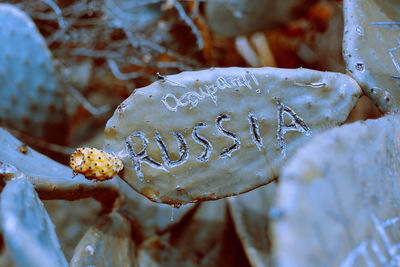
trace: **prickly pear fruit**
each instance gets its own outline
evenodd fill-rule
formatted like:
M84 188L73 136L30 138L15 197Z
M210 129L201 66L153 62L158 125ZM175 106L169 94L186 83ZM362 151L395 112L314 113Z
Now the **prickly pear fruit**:
M118 184L123 184L117 180L110 180L97 184L84 178L83 175L79 175L73 179L73 171L68 167L53 160L25 145L2 128L0 128L0 178L12 179L23 175L32 183L42 199L62 199L75 200L92 196L99 200L104 199L108 199L113 196L116 197Z
M217 68L194 72L184 72L180 74L164 77L149 86L137 90L119 106L106 126L105 151L124 156L122 159L126 168L120 176L136 190L154 201L172 204L214 199L245 192L274 180L285 157L291 155L295 149L309 140L311 134L315 134L341 123L346 119L360 95L361 91L356 82L347 75L303 69L247 68Z
M123 163L118 157L95 148L91 148L83 147L75 150L70 159L70 166L74 172L83 174L88 180L95 179L95 181L104 181L113 178L117 173L123 169Z

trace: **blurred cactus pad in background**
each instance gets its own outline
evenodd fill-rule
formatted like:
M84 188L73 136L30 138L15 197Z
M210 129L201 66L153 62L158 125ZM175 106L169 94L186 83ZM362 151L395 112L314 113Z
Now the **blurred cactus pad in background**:
M118 0L25 0L0 2L0 266L261 266L400 266L400 37L400 2L396 0Z

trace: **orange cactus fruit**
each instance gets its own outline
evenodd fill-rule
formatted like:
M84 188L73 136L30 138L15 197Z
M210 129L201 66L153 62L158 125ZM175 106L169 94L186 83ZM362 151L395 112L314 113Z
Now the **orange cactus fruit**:
M84 147L82 148L77 148L71 156L70 161L70 167L73 169L74 173L80 173L84 175L87 179L91 180L100 181L104 181L113 178L117 173L123 169L123 162L119 158L114 155L95 148L90 148Z

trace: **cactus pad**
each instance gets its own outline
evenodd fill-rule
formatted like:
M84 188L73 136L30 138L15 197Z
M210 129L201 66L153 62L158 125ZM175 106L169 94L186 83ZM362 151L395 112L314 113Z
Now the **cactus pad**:
M24 132L30 135L38 137L44 137L49 140L60 140L58 133L61 135L64 116L64 91L57 77L50 53L43 38L38 31L33 22L26 14L10 4L0 4L0 41L1 45L0 60L0 122L8 126Z
M275 235L273 243L275 246L277 266L399 266L398 250L400 238L400 220L399 216L400 186L399 180L400 174L399 166L400 152L399 147L400 120L399 116L386 116L379 119L345 125L328 131L316 137L297 152L283 169L278 190L277 208L282 215L275 223Z
M111 213L100 218L97 224L89 229L78 244L70 263L70 267L85 266L137 266L134 254L135 246L131 236L131 227L129 221L117 213Z
M246 34L257 31L269 29L276 27L294 18L297 11L307 5L304 4L310 1L285 0L287 1L255 0L250 1L246 0L230 0L228 1L208 1L206 7L206 15L208 23L212 30L219 34L228 35L232 36Z
M107 18L111 20L115 26L123 27L129 29L135 29L136 31L140 31L155 24L163 15L160 3L146 3L142 1L134 0L104 0L103 10Z
M218 68L194 72L184 72L180 74L164 77L149 86L138 89L118 107L113 116L106 125L105 151L123 156L125 170L120 176L136 190L153 201L173 204L215 199L244 192L273 181L284 159L293 153L294 149L308 141L310 136L341 123L345 120L359 97L361 91L355 81L344 74L313 71L305 69L292 70L268 68L251 69L241 68Z
M273 261L271 241L271 237L269 232L271 221L269 217L269 213L276 197L277 186L274 184L261 187L254 190L238 196L229 198L229 206L235 228L248 259L252 266L273 266Z
M55 266L68 266L67 262L63 254L52 223L43 205L33 187L25 178L18 178L7 182L1 196L1 209L2 227L7 246L10 248L14 259L18 266L44 266L48 267Z
M343 56L346 62L347 68L350 73L357 81L363 89L366 95L368 95L382 111L398 111L400 106L400 2L397 0L377 1L373 0L344 0L343 5L345 24L343 40Z

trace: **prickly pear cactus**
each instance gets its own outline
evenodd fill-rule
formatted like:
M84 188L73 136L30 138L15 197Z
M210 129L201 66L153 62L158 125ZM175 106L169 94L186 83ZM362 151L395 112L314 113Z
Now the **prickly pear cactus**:
M222 200L205 202L199 204L199 206L184 229L180 231L173 231L170 240L171 244L184 255L187 255L196 262L203 260L200 255L221 255L222 244L218 244L223 237L224 233L228 227L227 223L228 219L227 201L223 198ZM213 260L224 261L221 257L217 257ZM186 245L192 243L191 247Z
M212 30L219 34L228 35L238 35L247 34L251 32L270 29L290 20L296 16L296 11L298 11L306 6L307 0L303 1L291 0L282 1L260 0L227 0L225 1L208 1L206 7L206 16Z
M365 91L383 111L397 111L399 78L398 55L399 3L393 0L344 1L346 26L344 49L349 75L303 69L251 68L219 68L167 76L157 75L158 81L144 88L135 89L153 79L155 71L165 73L218 66L232 66L244 63L237 53L225 53L233 49L231 36L260 30L264 32L236 38L236 48L249 63L300 66L305 62L314 69L345 71L336 55L342 19L338 14L339 1L289 0L152 1L124 0L82 1L41 1L33 3L24 0L16 2L35 20L61 66L65 81L70 78L69 89L76 86L84 93L69 91L94 115L102 112L89 104L117 103L133 91L132 95L119 106L106 126L105 151L81 149L73 155L70 168L54 161L31 149L0 128L0 164L1 218L2 235L0 239L0 266L3 248L14 256L16 266L64 266L75 251L70 266L316 266L400 266L399 199L399 115L329 129L360 116L347 116L369 106L360 101L354 107L361 94L360 83ZM70 115L70 137L79 147L89 145L76 134L90 128L80 107L63 104L63 91L44 41L31 21L24 13L9 5L0 5L0 100L0 124L40 137L57 136L66 106ZM38 197L48 200L47 208L57 226L65 255L61 251L52 224ZM72 206L51 202L55 199L75 200L91 197L101 202L82 201ZM300 18L293 20L298 9L309 8ZM270 30L283 21L283 30ZM49 146L65 152L67 147ZM103 180L96 183L85 178ZM74 178L73 171L82 172Z
M57 135L62 133L64 129L62 128L64 117L64 92L61 84L57 77L50 53L46 45L45 41L36 28L32 20L23 12L14 6L6 4L0 4L0 41L1 45L0 60L0 123L24 132L30 135L47 139L53 141L60 139Z
M227 201L223 199L216 201L202 202L190 218L190 220L185 220L171 231L160 236L154 236L141 243L138 247L138 261L140 266L172 266L211 266L249 266L241 250L241 246L234 233L234 230L229 219L229 213L227 209Z
M134 250L135 246L133 241L131 238L131 227L128 220L117 213L112 213L102 217L97 224L89 229L76 247L74 255L71 260L70 267L86 266L137 266Z
M98 183L86 180L81 174L74 178L71 169L48 158L22 143L6 131L0 128L0 178L6 181L23 177L32 183L42 199L60 199L75 200L90 197L97 199L106 206L112 204L118 196L118 203L114 208L128 220L137 231L134 236L139 240L143 240L149 237L166 231L176 224L195 207L195 203L187 205L178 209L165 205L154 203L136 192L124 182L117 177L109 181ZM75 209L70 206L47 201L47 207L59 207L58 211L53 209L49 211L55 223L59 223L57 230L60 238L63 242L66 256L69 248L77 244L71 243L82 229L77 226L84 228L89 220L84 220L83 224L79 220L85 207ZM86 207L86 216L96 216L93 212L94 206ZM75 263L85 262L85 257L80 257ZM73 219L65 217L65 214L72 215ZM83 203L93 203L85 200Z
M162 17L163 13L161 9L161 3L144 3L143 1L133 0L135 1L127 0L105 0L103 8L105 14L116 26L123 27L127 29L142 30L156 23Z
M399 116L395 115L339 127L328 131L316 137L296 153L283 170L278 190L277 207L281 214L274 225L275 233L273 243L275 247L277 266L398 266L400 262L398 251L400 239L399 201L400 201L399 173L400 145L399 141L400 123Z
M115 208L122 214L129 219L138 231L134 234L138 240L143 240L157 234L164 232L180 222L189 212L195 208L196 204L189 204L176 208L172 207L169 205L161 204L152 202L142 195L136 192L130 187L126 183L122 182L119 192L120 192L120 198L118 204Z
M248 259L252 266L273 266L273 256L270 231L269 230L272 223L270 219L270 211L275 201L276 196L277 186L275 183L271 183L271 184L261 187L247 193L237 196L228 198L230 211L235 227L237 233Z
M1 225L7 246L11 250L15 262L20 266L44 266L48 267L57 266L69 266L63 254L52 223L49 217L32 185L23 177L8 181L1 195Z
M400 106L400 41L399 37L400 31L400 2L397 0L377 1L373 0L343 0L343 8L345 24L343 40L343 56L346 62L347 68L350 73L357 81L363 89L365 94L369 96L382 111L398 111Z
M305 69L290 70L269 68L250 69L242 68L218 68L195 72L186 72L176 75L165 77L149 86L137 90L119 106L106 126L105 150L123 156L125 170L120 176L136 190L156 202L177 204L203 200L215 199L244 192L270 182L276 178L278 170L286 156L291 154L295 149L309 140L310 136L344 122L362 92L354 80L344 74L313 71Z

